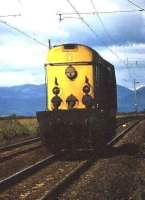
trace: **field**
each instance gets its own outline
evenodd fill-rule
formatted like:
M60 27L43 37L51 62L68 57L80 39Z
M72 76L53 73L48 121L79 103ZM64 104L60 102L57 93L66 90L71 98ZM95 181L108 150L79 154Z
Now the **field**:
M12 117L8 118L1 118L0 121L0 145L9 144L25 139L27 137L33 137L37 136L38 132L38 126L37 119L35 118L21 118Z
M0 117L0 146L7 144L15 143L16 142L24 139L27 137L33 137L37 136L38 132L38 123L36 117L18 117L15 115L11 115L13 116L5 117ZM136 114L134 113L125 113L121 114L121 113L117 115L117 120L119 123L119 118L122 122L122 118L136 118ZM144 117L144 113L138 113L137 116Z

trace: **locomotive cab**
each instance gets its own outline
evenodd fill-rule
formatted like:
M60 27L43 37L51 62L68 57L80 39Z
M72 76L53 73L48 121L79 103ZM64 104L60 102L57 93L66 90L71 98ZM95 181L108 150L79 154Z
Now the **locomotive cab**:
M95 148L99 145L105 142L114 135L116 107L116 86L114 69L112 65L106 61L94 50L84 45L76 44L63 44L52 48L48 53L45 65L46 83L47 111L37 112L37 116L40 128L40 134L47 147L53 152L62 149L77 148Z

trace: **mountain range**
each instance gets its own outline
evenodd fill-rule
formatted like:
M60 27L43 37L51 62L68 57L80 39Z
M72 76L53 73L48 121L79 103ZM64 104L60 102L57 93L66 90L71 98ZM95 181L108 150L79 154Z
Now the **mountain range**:
M135 91L129 89L125 87L118 85L117 88L117 98L118 112L132 112L136 111L135 104L137 104L137 111L145 111L145 87L142 87L136 90L136 101L135 98Z
M36 114L36 111L40 111L45 110L46 106L45 86L44 84L38 85L25 84L25 85L14 86L10 87L0 87L0 115L2 116L15 114L18 115L32 116ZM118 85L117 86L117 92L118 108L118 112L131 112L135 111L135 95L134 91L131 90L125 87ZM137 90L137 97L138 111L145 111L145 87L143 87Z

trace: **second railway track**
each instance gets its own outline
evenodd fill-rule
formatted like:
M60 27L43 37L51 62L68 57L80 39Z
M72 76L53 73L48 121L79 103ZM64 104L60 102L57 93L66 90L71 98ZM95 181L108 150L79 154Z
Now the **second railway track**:
M1 147L0 148L0 152L9 151L16 148L24 146L30 144L40 141L40 137L34 137L36 138L27 139L23 141L9 145Z
M0 154L0 161L1 163L16 157L16 156L20 156L21 155L35 150L41 147L42 145L43 144L39 143L34 145L28 146L25 148L18 149L14 151L10 152L5 152Z
M79 178L79 176L91 166L91 165L102 157L104 157L106 153L104 155L105 149L107 152L107 149L111 147L117 143L121 138L127 134L129 130L130 130L139 123L139 120L137 120L130 126L115 137L109 142L108 143L106 147L102 149L102 152L97 154L97 156L93 154L92 155L89 159L83 162L69 173L61 180L54 186L52 188L45 192L45 194L38 200L45 200L58 199L58 197L59 193L63 193L63 192L71 183L72 182Z
M0 162L3 162L10 159L22 154L26 153L30 151L32 151L41 147L42 145L40 141L40 137L34 137L36 138L32 138L24 140L24 141L9 145L8 146L0 147ZM116 126L118 127L121 125Z
M23 141L23 142L18 143L4 147L0 148L0 162L3 162L8 160L14 158L19 155L24 154L28 152L33 151L41 147L42 145L42 144L39 137L38 137L36 138L35 138Z
M75 180L86 170L92 165L95 160L96 162L98 158L99 160L103 154L104 153L97 154L97 156L91 153L90 155L89 153L89 159L83 159L83 162L81 158L76 161L76 159L72 164L71 170L65 170L68 171L62 175L59 180L57 178L57 181L50 186L49 184L49 190L47 190L48 187L46 183L44 183L40 178L40 181L44 187L46 189L41 188L39 192L39 187L38 189L39 193L38 198L36 198L36 193L34 198L33 197L33 190L28 196L32 196L32 198L30 197L30 199L39 199L41 200L48 199L52 199L57 198L57 196L65 190L65 188ZM50 161L44 160L44 165L40 162L35 164L34 169L33 166L29 167L28 168L16 173L15 175L12 175L3 180L1 180L0 185L0 190L1 192L9 188L9 186L14 185L23 179L25 180L26 177L32 173L33 173L35 177L35 172L39 170L43 167L49 168L48 164L53 162L56 158L52 156L50 156ZM108 147L109 147L115 144L119 140L133 127L139 122L137 121L124 131L113 139L109 144L108 142ZM59 165L61 165L60 170L64 171L63 166L61 166L64 161L63 159L59 160L59 164L57 164L58 168L57 168L59 172ZM49 179L53 179L53 174L51 174L51 178ZM25 194L25 191L20 192ZM16 186L12 186L16 188L18 187ZM40 191L42 194L44 195L40 195ZM8 190L11 191L11 189ZM38 168L37 166L38 163Z

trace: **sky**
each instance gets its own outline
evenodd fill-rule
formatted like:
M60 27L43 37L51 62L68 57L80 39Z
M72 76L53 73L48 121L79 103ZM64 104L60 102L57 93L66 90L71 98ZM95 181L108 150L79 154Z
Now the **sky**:
M40 84L44 83L44 64L46 60L46 56L48 49L48 39L50 39L52 45L55 45L65 43L79 43L87 45L93 48L104 58L113 64L115 68L117 83L133 90L133 82L136 81L136 86L137 88L145 85L145 15L145 11L135 11L138 10L145 9L145 0L85 0L33 0L0 0L0 86L9 86L25 84ZM125 12L109 13L113 11L125 11L128 10L135 12ZM58 13L62 13L60 22ZM89 14L81 14L83 13L91 13Z

